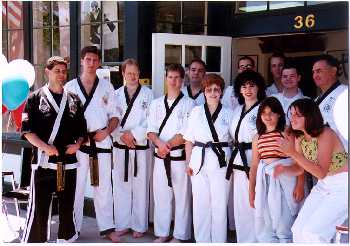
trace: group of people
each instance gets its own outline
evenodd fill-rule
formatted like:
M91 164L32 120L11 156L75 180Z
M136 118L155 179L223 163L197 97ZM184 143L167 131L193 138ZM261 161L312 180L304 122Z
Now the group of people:
M46 242L47 223L52 194L57 193L59 208L58 242L73 242L78 238L82 227L85 187L88 181L93 187L94 204L99 233L113 242L120 242L123 235L131 233L134 238L141 238L148 229L150 196L154 204L154 225L155 243L180 242L192 238L192 225L196 242L226 242L228 223L230 228L235 228L238 243L265 242L329 243L335 234L335 226L341 224L347 219L348 167L347 141L338 131L334 122L332 111L337 95L348 88L337 80L338 65L336 59L327 55L321 56L313 65L313 77L322 94L314 101L304 96L298 87L301 76L295 64L286 62L286 57L274 54L270 60L274 83L267 89L264 78L255 70L254 61L249 57L242 57L238 63L238 74L233 85L226 88L224 80L218 74L206 74L206 65L201 59L195 59L189 65L188 75L190 82L188 86L182 86L186 70L179 64L171 64L166 68L165 81L167 90L165 95L154 99L151 89L139 83L140 68L136 60L126 58L121 67L125 85L115 90L111 83L96 76L96 70L101 64L101 51L93 45L81 50L81 76L66 83L67 75L67 63L63 58L55 56L48 59L45 71L49 82L29 96L22 118L22 134L35 148L36 152L32 167L31 191L23 242Z

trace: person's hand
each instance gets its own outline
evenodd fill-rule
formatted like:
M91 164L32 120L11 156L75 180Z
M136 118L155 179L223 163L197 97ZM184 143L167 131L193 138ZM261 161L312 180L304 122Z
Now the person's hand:
M285 155L290 156L294 153L295 149L294 142L292 141L292 137L289 137L288 135L284 138L282 138L276 141L278 146L277 149L285 154Z
M67 149L65 153L68 154L74 154L79 150L80 146L79 144L69 144L68 146L67 144Z
M186 167L186 174L189 176L193 176L193 169L189 167Z
M304 189L303 185L296 185L293 192L293 197L296 202L298 202L302 201L305 195L304 190Z
M130 131L126 131L121 135L120 140L124 143L130 148L135 148L136 142L136 141L133 135Z
M58 150L57 149L54 145L46 145L43 149L46 154L50 156L58 156L59 154Z
M249 203L251 208L255 208L254 202L255 200L255 191L249 191Z
M282 174L283 172L284 174L284 170L285 170L283 165L279 164L278 164L274 167L273 176L275 178L276 178Z
M97 142L100 142L104 140L109 134L107 130L108 129L105 129L101 130L97 130L94 136L94 140Z
M171 147L169 143L161 141L159 141L157 145L158 149L157 153L161 158L165 158L166 156L170 151Z

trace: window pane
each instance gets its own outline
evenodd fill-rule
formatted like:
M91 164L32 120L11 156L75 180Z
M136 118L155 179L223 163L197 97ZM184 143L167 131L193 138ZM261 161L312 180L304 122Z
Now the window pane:
M99 47L100 49L101 43L101 31L100 24L95 24L91 25L82 25L81 28L81 47L89 46L91 45L95 45Z
M8 28L11 29L15 29L22 28L23 26L22 6L22 2L18 1L8 1L7 4L8 25Z
M45 76L45 68L42 64L42 66L34 66L35 70L35 77L34 90L35 90L41 87L46 83L47 79Z
M204 25L183 25L183 32L181 33L186 34L204 34Z
M23 35L23 31L21 30L18 30L14 31L9 31L8 34L8 61L10 61L16 59L23 59L24 57L24 48Z
M69 57L70 43L70 31L69 27L63 27L59 28L53 28L53 44L52 42L53 54L51 55L56 55L64 57Z
M102 20L101 2L99 1L81 1L81 23L86 24L97 22L101 22Z
M53 26L69 26L69 2L64 2L58 1L60 2L53 2Z
M206 48L206 63L207 71L210 72L221 72L221 68L220 70L221 64L221 49L220 47L208 46Z
M120 48L119 45L118 24L117 22L110 22L106 24L103 24L103 46L104 58L104 62L115 62L119 61L119 52Z
M333 2L331 1L307 1L307 5L315 5L327 3Z
M193 59L197 58L201 59L202 57L202 47L200 46L185 46L185 67L189 67L188 66Z
M45 64L47 59L50 57L51 43L51 29L34 29L33 32L33 40L34 60L34 64Z
M172 22L170 23L176 22L180 22L181 12L181 3L179 2L174 2L176 1L172 2L155 2L155 8L156 18L156 22Z
M121 2L111 1L104 1L102 6L103 10L103 22L113 21L120 20L121 18L121 16L118 16L118 6L120 3Z
M239 12L251 12L267 10L267 1L246 1L244 2L238 2L238 6Z
M188 2L184 1L183 4L183 18L182 23L187 23L200 24L204 25L205 6L205 2L201 1L195 2Z
M182 49L180 45L165 45L165 66L166 66L172 63L177 63L181 64L182 56Z
M45 2L33 1L33 26L34 28L39 27L48 26L51 24L50 9L51 2Z
M270 4L269 7L271 10L276 9L288 8L291 7L304 6L304 2L300 1L270 1L269 4Z
M7 16L7 2L3 1L2 4L2 27L3 31L5 29L7 29L7 18L6 20Z

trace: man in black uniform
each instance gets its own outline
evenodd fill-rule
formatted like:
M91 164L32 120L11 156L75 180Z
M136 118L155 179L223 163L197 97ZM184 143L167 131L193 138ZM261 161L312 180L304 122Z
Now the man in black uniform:
M82 103L76 95L64 90L63 85L67 78L67 63L63 58L55 56L48 59L45 71L48 78L49 82L41 88L33 92L29 97L24 111L22 115L22 126L21 133L33 146L37 153L34 157L32 167L31 188L26 222L22 240L24 242L47 242L47 236L48 216L53 192L57 194L59 206L59 225L57 242L72 242L78 238L76 230L73 209L76 179L76 153L87 134L86 123L83 113Z

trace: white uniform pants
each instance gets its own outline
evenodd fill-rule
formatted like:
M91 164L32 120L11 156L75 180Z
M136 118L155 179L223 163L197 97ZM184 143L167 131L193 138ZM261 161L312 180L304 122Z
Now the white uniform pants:
M197 243L202 242L211 243L209 242L224 243L227 241L227 207L230 182L225 179L226 172L226 168L222 168L215 170L208 171L203 168L200 173L191 177L192 184L193 206L193 213L194 235Z
M126 229L131 229L138 232L146 232L148 228L149 179L147 155L148 150L137 150L137 176L134 178L134 164L135 150L129 150L128 182L124 182L124 178L125 162L124 164L125 153L124 149L113 148L114 168L113 172L114 174L114 184L113 186L114 190L113 194L114 198L114 209L116 224L116 228L118 231Z
M100 231L100 235L104 235L115 229L113 214L113 206L112 183L111 160L111 153L98 153L99 175L99 186L94 186L93 191L95 212L98 226ZM84 196L85 192L86 182L90 182L90 176L88 175L89 165L89 155L82 152L78 150L77 155L78 163L79 165L77 169L77 177L76 194L74 204L74 209L76 220L77 231L81 231L82 222L83 218Z
M250 207L249 202L249 181L244 171L234 169L233 175L234 189L234 209L235 223L237 238L237 243L250 243L257 242L255 234L254 225L254 209Z
M175 207L174 226L173 237L182 240L188 240L191 236L191 204L190 181L185 171L186 167L185 161L171 161L171 168L172 188L168 186L167 178L163 160L156 157L155 158L153 177L154 207L154 232L156 236L161 237L169 236L170 232L170 226L172 217L173 205L173 198L175 201Z
M293 237L293 242L298 243L330 243L336 232L335 225L341 225L348 217L348 172L343 172L332 176L327 176L323 179L318 181L317 185L313 187L303 206L300 211L296 220L292 227Z

